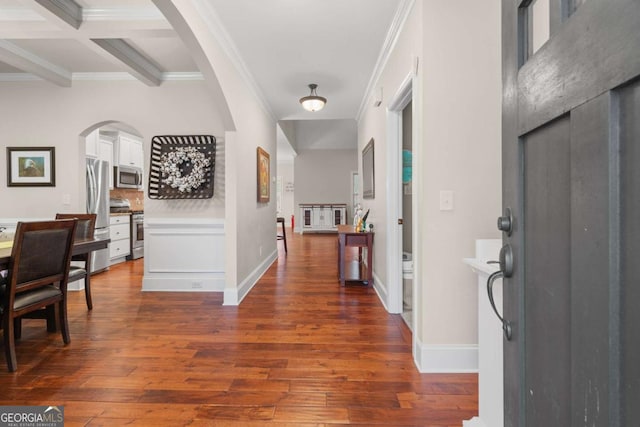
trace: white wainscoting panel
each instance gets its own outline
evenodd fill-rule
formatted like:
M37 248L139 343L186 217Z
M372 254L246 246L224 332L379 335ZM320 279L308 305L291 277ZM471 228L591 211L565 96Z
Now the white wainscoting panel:
M225 231L223 219L165 218L149 219L145 218L145 270L142 291L180 291L191 292L210 291L223 292L225 285Z

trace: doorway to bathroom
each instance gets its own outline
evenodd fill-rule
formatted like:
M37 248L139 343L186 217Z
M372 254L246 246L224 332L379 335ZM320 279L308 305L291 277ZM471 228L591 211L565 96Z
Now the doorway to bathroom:
M412 238L413 232L413 219L412 215L413 207L412 175L413 163L412 112L413 114L412 100L402 109L402 135L401 158L402 159L401 176L402 212L401 211L402 225L402 310L401 314L403 319L409 328L413 329L413 254L413 242Z
M420 264L414 261L420 259L420 246L417 238L421 233L421 222L413 220L420 217L418 199L413 196L421 194L420 143L421 116L422 112L419 94L419 80L413 68L400 85L390 100L387 112L387 143L386 158L388 194L386 231L388 238L386 244L386 255L388 284L386 302L389 312L400 314L412 332L414 339L414 356L419 350L415 338L420 335L421 323L421 308Z

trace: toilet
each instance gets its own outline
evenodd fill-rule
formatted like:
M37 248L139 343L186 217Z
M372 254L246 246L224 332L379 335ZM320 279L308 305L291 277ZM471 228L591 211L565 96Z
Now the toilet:
M412 291L413 269L413 265L412 254L407 252L403 252L402 270L403 284L403 313L409 313L412 307ZM405 319L410 326L410 318Z
M407 252L403 252L403 259L402 266L403 278L406 279L413 279L413 265L412 254Z

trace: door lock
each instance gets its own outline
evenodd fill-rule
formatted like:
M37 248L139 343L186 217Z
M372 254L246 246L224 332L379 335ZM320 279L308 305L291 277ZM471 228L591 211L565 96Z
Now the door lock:
M494 312L502 324L502 330L503 328L505 338L509 341L512 337L512 328L511 323L503 318L499 313L496 307L493 294L493 285L495 280L499 278L507 278L512 277L514 270L513 250L511 246L508 244L501 248L498 262L500 270L490 275L487 281L487 290L489 301ZM496 263L496 261L489 261L489 263Z
M504 215L498 218L497 223L497 228L503 232L507 233L507 236L511 236L513 229L513 218L511 210L508 206L505 210Z

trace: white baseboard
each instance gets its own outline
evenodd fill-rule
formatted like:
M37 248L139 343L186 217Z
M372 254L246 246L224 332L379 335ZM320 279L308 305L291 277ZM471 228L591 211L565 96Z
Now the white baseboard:
M463 423L462 426L465 427L487 427L485 423L478 417L474 417L474 418L464 421L463 419Z
M414 359L420 373L478 373L478 345L427 345L415 340L413 344Z
M144 278L142 291L175 292L222 292L225 287L225 279L223 273L218 277L197 277L192 275L187 277L162 277Z
M235 288L224 288L224 294L223 305L235 306L240 304L240 303L262 276L277 259L277 248L246 278Z

